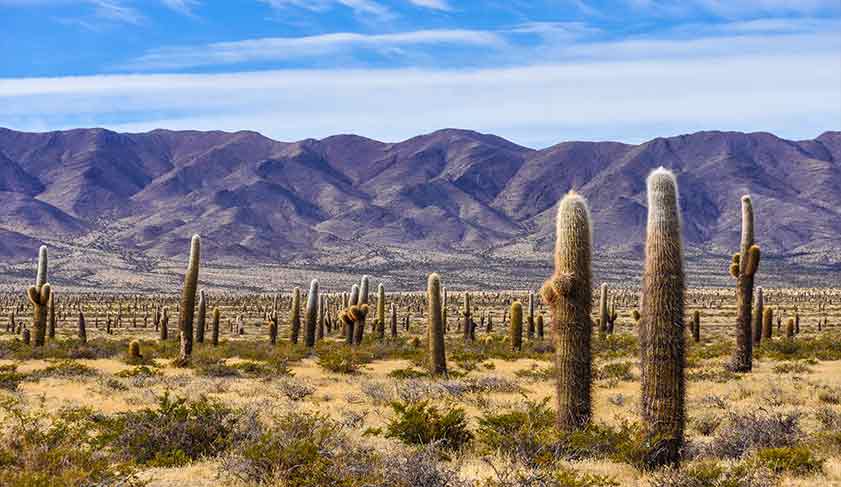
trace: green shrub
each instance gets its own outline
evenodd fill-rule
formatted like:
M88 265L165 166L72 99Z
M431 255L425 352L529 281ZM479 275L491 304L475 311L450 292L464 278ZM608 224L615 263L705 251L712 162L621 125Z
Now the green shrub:
M159 397L157 407L122 413L103 419L100 426L104 439L124 460L155 466L178 466L201 457L217 455L244 438L243 422L246 418L246 413L205 397L190 401L185 398L174 398L166 393Z
M123 378L146 377L156 377L162 375L161 371L156 368L152 366L144 365L140 365L129 369L123 370L113 374L117 377Z
M773 372L781 374L802 374L811 373L812 371L805 363L801 362L788 362L784 363L778 364L773 367Z
M411 379L423 378L427 378L430 376L428 371L412 367L408 367L406 368L396 369L392 371L387 374L388 377L400 380Z
M11 391L15 391L20 383L27 379L27 374L17 372L17 365L2 365L0 368L0 389L3 389Z
M760 465L768 468L776 473L787 473L797 475L802 475L816 473L822 471L823 460L816 457L808 447L804 446L793 446L791 447L769 448L760 449L756 453L755 460Z
M435 444L447 450L458 450L473 439L473 435L468 429L464 410L459 408L450 409L443 415L436 407L429 405L428 401L420 401L412 403L393 402L392 405L395 415L388 423L386 437L398 439L406 444L419 445Z
M345 374L356 374L359 370L361 366L365 361L361 355L345 348L337 348L319 353L318 360L319 366L331 372Z
M88 366L72 360L59 360L46 367L46 368L34 371L31 375L34 379L51 378L65 378L92 377L98 374L96 370Z
M630 381L635 379L635 378L632 372L633 362L627 361L617 362L608 363L598 368L594 372L594 379L598 380L617 381Z

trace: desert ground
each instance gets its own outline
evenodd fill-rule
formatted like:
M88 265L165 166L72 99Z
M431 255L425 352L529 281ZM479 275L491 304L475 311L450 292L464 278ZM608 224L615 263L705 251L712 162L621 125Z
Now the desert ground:
M639 460L646 447L639 434L640 398L639 340L634 312L639 304L635 290L610 290L617 314L611 334L594 328L592 339L592 422L586 429L568 435L555 430L555 378L550 314L537 296L535 314L544 320L544 338L524 332L522 351L511 350L511 302L528 303L527 291L471 292L475 336L463 336L463 292L450 292L445 309L447 376L432 376L428 371L427 310L424 293L386 293L386 309L396 304L397 336L392 336L388 314L380 339L374 293L362 344L347 345L337 319L343 304L339 294L326 296L324 335L313 348L291 343L292 296L207 294L208 307L220 309L218 345L212 345L210 316L206 317L204 341L195 343L190 363L179 363L177 295L56 294L56 334L41 348L26 344L22 324L32 321L32 309L21 294L3 294L0 324L0 484L12 486L118 485L179 486L596 486L841 486L841 289L765 289L764 306L774 310L773 335L754 348L753 371L739 374L727 368L733 350L736 303L733 288L695 288L686 291L686 441L680 468L646 469ZM163 340L154 314L168 308L168 337ZM700 341L695 342L688 326L696 309L700 316ZM79 310L85 315L86 344L79 339ZM798 319L799 331L786 338L788 318ZM279 324L276 344L269 342L272 318ZM599 320L598 293L594 293L593 321ZM139 345L139 357L128 353L131 341Z

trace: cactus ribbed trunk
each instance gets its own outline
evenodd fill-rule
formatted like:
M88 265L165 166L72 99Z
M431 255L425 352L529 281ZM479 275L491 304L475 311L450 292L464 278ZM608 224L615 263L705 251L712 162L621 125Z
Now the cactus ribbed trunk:
M472 328L471 323L472 319L471 310L471 298L469 293L465 292L464 295L464 308L462 314L463 321L462 324L463 337L465 341L471 340L471 330Z
M539 314L536 319L537 338L540 340L543 340L545 335L544 328L544 318L542 314Z
M649 447L643 462L649 467L678 464L684 440L685 418L684 338L684 280L680 213L677 183L672 172L659 168L648 177L648 218L645 251L645 267L643 281L640 329L641 369L641 400L643 426Z
M760 254L759 247L754 244L754 218L751 197L746 195L742 197L742 224L740 253L735 255L731 267L731 274L737 279L737 310L736 333L736 345L731 363L732 370L739 372L749 372L752 368L752 347L753 343L752 320L752 307L754 276L759 263Z
M785 332L785 337L788 339L793 339L795 335L795 319L793 318L789 318L786 323Z
M34 346L39 347L44 346L46 340L47 328L47 315L49 303L51 296L51 289L50 285L47 281L47 273L48 259L46 246L41 246L39 250L39 257L36 278L36 284L28 289L27 294L29 300L33 307Z
M560 201L556 221L556 243L554 251L554 274L544 285L542 290L543 300L549 306L551 314L555 348L557 427L563 431L571 431L583 428L589 423L592 413L591 398L592 366L591 362L592 310L591 230L589 210L583 197L571 191Z
M602 283L600 287L600 296L599 319L599 329L600 333L608 333L608 283Z
M397 307L393 302L390 307L390 329L392 338L396 338L398 335L398 326Z
M47 334L48 338L53 339L55 338L56 330L56 323L55 300L55 293L51 291L49 301L48 321Z
M319 284L317 279L312 279L310 286L306 308L305 345L310 348L315 347L316 337L316 331L318 315L319 291Z
M318 327L317 325L316 340L318 341L323 339L325 333L326 317L326 310L327 306L326 302L327 296L321 296L319 300Z
M442 375L446 377L447 373L444 336L445 332L445 327L443 321L441 297L441 283L440 278L437 273L432 273L428 279L427 299L428 303L427 323L430 367L430 374L438 376Z
M382 283L378 284L377 297L378 298L377 305L377 337L381 340L383 340L385 336L385 294L384 287Z
M206 322L206 314L207 308L206 295L204 290L201 290L199 294L199 299L198 310L196 318L196 322L195 339L197 343L203 343L205 338Z
M179 360L182 362L188 361L192 353L193 343L193 327L200 258L200 236L194 235L191 241L191 246L189 260L184 280L179 310L179 330L181 335L180 352Z
M535 333L535 317L534 313L535 309L535 304L534 295L533 291L529 291L528 298L528 302L527 327L527 336L529 340L533 340Z
M693 314L691 326L691 330L694 342L700 342L700 310L694 310Z
M513 351L522 351L523 329L523 309L522 305L518 300L511 303L510 314L511 320L509 329L511 345Z
M163 307L162 314L160 326L160 333L159 337L162 342L168 339L168 319L169 321L168 313L168 307Z
M300 288L294 287L293 293L292 306L290 316L290 340L292 344L297 344L299 339L301 325L300 314L300 305L301 295Z
M764 309L764 303L762 287L758 287L756 291L756 303L754 309L752 320L752 335L754 345L758 345L761 343L762 333L762 324Z
M211 332L211 343L213 347L218 346L219 341L220 321L221 314L219 308L214 308L212 317Z
M87 342L86 325L85 318L82 310L80 310L78 320L78 337L81 343L84 344Z

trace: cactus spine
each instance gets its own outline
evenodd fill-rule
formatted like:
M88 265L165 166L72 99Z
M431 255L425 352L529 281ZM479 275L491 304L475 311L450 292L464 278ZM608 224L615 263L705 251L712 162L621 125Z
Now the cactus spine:
M571 190L561 201L558 208L556 223L556 243L554 253L554 274L542 287L543 300L550 308L554 333L555 352L557 425L562 431L571 431L585 427L591 419L591 384L592 380L591 349L592 321L591 317L592 297L591 243L592 239L589 210L585 199Z
M195 339L197 343L202 343L204 342L206 326L206 314L207 308L206 295L204 290L201 290L199 294L198 312L196 320L196 337Z
M41 246L39 250L39 256L35 286L31 286L28 290L27 295L30 302L33 306L33 327L35 332L34 339L34 346L39 347L44 345L47 331L47 316L48 306L51 295L51 288L47 280L47 267L48 263L47 250L46 246Z
M641 400L643 427L650 446L643 462L649 467L678 464L684 440L685 418L684 340L684 280L679 201L676 179L670 171L661 168L651 173L648 179L648 213L640 329L641 367Z
M522 304L518 301L515 300L511 305L510 310L510 329L509 327L511 345L513 351L522 351L523 320L523 311Z
M732 370L739 372L749 372L752 368L752 351L753 339L751 314L752 306L754 276L758 267L760 258L760 248L754 242L754 218L751 197L746 195L741 198L742 214L742 223L740 252L734 255L730 270L732 276L737 279L737 306L736 345L731 365Z
M758 346L761 342L762 334L764 306L763 292L762 287L758 287L756 293L756 302L753 314L752 325L753 343Z
M431 273L428 279L427 297L428 305L428 337L430 364L430 374L438 376L447 376L447 372L444 337L445 331L442 312L441 281L437 273Z
M184 280L179 310L179 329L181 337L179 362L186 363L189 359L192 353L193 341L193 330L194 312L196 301L196 294L198 281L200 254L200 237L196 234L192 238L188 265Z
M319 283L317 279L313 279L310 285L306 308L305 345L309 348L315 347L316 335L316 331L318 315L319 291Z
M293 295L290 322L290 340L292 344L297 344L299 338L301 325L300 314L300 304L301 296L300 288L295 287L293 291Z

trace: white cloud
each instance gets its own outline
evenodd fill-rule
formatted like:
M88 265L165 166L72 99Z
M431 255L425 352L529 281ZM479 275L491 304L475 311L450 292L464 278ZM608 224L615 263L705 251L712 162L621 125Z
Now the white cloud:
M526 145L542 146L568 139L619 139L634 142L651 137L707 129L770 131L791 138L813 137L823 130L837 129L841 115L841 68L833 51L815 52L651 61L587 62L473 70L292 70L223 74L161 75L126 75L0 80L0 99L6 123L17 129L104 126L118 130L141 131L155 128L190 129L256 130L283 141L343 133L356 133L391 142L443 127L460 127L495 133Z
M357 16L373 16L380 20L388 20L394 18L394 13L386 6L374 0L258 0L277 10L283 10L291 7L303 9L315 12L322 12L330 9L336 6L342 6L351 9Z
M0 0L0 5L22 8L34 8L59 7L73 5L83 5L92 9L92 16L98 19L113 22L124 23L137 25L142 23L145 19L144 15L136 8L121 0ZM93 24L89 21L82 19L68 19L89 28L94 28Z
M438 10L449 11L453 9L446 0L409 0L410 3L417 6Z
M141 70L184 68L200 66L232 64L260 61L276 61L327 55L345 49L357 48L382 49L406 46L453 44L491 46L504 44L503 39L492 32L461 30L425 30L388 34L336 33L302 37L289 37L267 38L228 42L213 43L201 46L160 48L149 52L127 64L124 68Z

